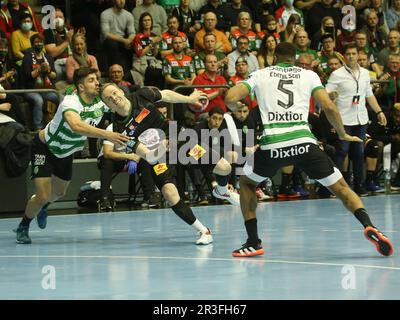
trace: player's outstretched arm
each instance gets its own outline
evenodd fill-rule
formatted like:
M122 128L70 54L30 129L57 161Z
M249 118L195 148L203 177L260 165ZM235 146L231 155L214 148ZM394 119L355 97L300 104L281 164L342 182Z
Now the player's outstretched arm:
M71 111L67 111L64 113L64 117L73 131L82 135L89 137L104 138L120 145L125 143L130 138L120 133L105 130L97 128L86 123L82 120L78 113Z
M339 139L352 142L363 142L360 138L353 136L348 135L345 131L342 119L336 105L332 102L326 90L322 88L314 91L314 98L318 101L325 113L328 120L332 125L336 131L338 135Z
M207 97L207 94L201 91L195 90L192 94L188 96L180 94L171 90L165 89L167 90L161 90L160 92L162 96L162 101L169 103L185 103L192 104L196 106L201 107L202 105L203 104L199 101L203 98Z
M248 86L243 83L238 83L233 87L228 90L225 96L225 102L227 106L230 110L234 112L237 111L237 102L246 97L250 93L249 88Z

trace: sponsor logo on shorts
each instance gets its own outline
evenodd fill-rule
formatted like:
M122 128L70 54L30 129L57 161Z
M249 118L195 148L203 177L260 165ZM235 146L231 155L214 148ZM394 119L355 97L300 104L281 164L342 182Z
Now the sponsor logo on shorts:
M153 168L154 172L155 170L156 175L159 175L163 173L168 170L168 168L166 164L167 163L162 163L155 165Z
M140 123L144 120L143 119L147 117L150 113L150 111L148 109L144 108L143 109L135 119L135 122L139 124Z
M270 151L270 157L273 159L280 159L301 155L309 152L309 149L310 145L306 145L304 146L294 146L290 148L272 149Z
M289 112L284 113L274 112L268 112L268 121L303 121L303 114L293 113L289 111Z
M45 164L46 156L44 155L39 154L35 154L34 162L34 166L41 166Z
M194 159L199 160L206 152L206 150L199 145L197 144L190 150L189 155L192 156Z

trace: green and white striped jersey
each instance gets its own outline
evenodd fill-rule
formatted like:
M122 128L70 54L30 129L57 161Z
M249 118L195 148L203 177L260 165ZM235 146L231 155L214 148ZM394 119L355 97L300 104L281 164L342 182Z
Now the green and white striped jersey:
M76 112L84 122L93 126L98 125L104 114L108 109L108 108L99 97L95 98L92 104L86 104L76 92L74 94L65 96L65 97L59 106L54 117L47 125L45 129L45 141L50 151L58 158L64 158L74 153L83 149L87 137L74 132L64 118L64 113L68 111Z
M324 88L318 76L315 72L290 65L281 63L277 65L269 67L253 72L248 79L242 82L247 85L250 91L255 93L258 103L264 128L263 135L260 141L260 149L267 150L292 146L303 143L312 143L316 144L316 139L311 132L308 122L308 118L310 99L313 92L318 89Z

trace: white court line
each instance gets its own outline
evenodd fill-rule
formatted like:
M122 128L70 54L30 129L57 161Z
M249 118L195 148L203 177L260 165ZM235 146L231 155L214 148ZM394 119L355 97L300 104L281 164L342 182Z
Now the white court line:
M42 258L65 259L67 258L78 259L128 259L135 260L133 259L164 260L199 260L222 261L227 261L232 262L236 261L241 262L245 261L251 263L257 263L261 262L283 264L297 264L317 266L337 266L341 267L347 265L351 265L354 267L363 268L378 269L399 270L400 272L400 267L379 266L373 265L362 265L347 263L330 263L316 262L298 261L276 260L260 259L236 258L207 258L185 257L168 257L170 256L161 257L153 256L155 257L145 256L84 256L86 255L78 256L60 256L56 255L52 256L26 255L0 255L0 259L15 258L31 258L35 259Z
M328 229L324 230L321 231L325 232L337 232L337 230L333 230Z
M72 231L68 230L55 230L52 232L57 233L68 233Z
M305 229L294 229L291 231L296 232L305 232L309 230Z
M119 230L117 229L113 229L112 232L129 232L132 230L128 229L123 229Z

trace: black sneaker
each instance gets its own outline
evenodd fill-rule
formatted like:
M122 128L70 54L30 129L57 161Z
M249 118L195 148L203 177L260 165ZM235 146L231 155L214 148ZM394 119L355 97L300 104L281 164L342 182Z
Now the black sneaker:
M31 244L31 239L29 236L29 226L25 226L19 225L16 229L12 230L16 233L16 242L19 244Z
M354 190L360 197L364 197L369 195L369 192L361 185L359 186L354 188Z
M114 205L107 197L103 198L99 201L99 205L98 210L100 212L110 212L114 210Z
M196 203L198 205L208 205L209 201L208 203L208 198L204 195L199 195Z
M264 254L264 250L261 245L261 240L259 240L257 244L250 244L247 239L246 243L242 245L242 247L238 249L233 251L232 254L233 257L251 257Z
M300 198L300 193L296 192L293 188L292 186L281 186L279 189L278 195L278 199L295 199Z

